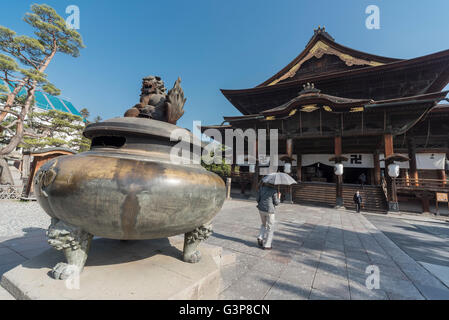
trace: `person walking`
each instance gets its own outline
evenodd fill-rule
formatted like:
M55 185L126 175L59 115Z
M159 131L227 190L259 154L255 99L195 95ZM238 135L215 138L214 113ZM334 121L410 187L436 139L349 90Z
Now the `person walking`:
M359 177L358 179L359 179L360 184L363 190L365 184L366 184L367 177L366 176L364 172L362 172Z
M354 195L353 199L356 206L356 212L359 213L360 213L362 202L362 198L358 189Z
M279 205L280 201L281 194L274 188L270 185L262 184L259 190L257 198L258 206L259 212L261 220L261 225L259 235L257 238L258 245L262 247L265 250L272 250L272 241L274 232L275 214L275 206Z

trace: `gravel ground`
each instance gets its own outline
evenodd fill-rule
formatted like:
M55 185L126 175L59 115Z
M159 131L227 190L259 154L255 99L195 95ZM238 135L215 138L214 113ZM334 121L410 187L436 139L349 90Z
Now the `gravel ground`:
M50 224L50 218L39 205L37 201L30 201L26 202L10 200L0 200L0 238L16 236L23 236L30 232L36 231L44 229L46 230Z

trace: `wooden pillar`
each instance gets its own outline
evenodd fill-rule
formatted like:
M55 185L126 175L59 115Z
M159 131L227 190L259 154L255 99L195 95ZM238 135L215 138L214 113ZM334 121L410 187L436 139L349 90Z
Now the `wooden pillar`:
M343 175L336 176L336 208L344 208L343 195L343 177ZM334 139L334 152L336 157L338 157L342 155L342 137L337 135Z
M409 170L407 169L404 170L405 174L406 186L410 186L410 181Z
M424 197L421 199L422 203L422 209L423 213L430 213L430 201L428 197Z
M381 172L380 161L379 150L376 150L373 155L374 167L374 184L376 185L380 185L381 183Z
M443 188L445 185L446 187L447 182L447 178L445 170L443 169L444 170L439 170L439 176L442 181Z
M245 195L243 194L245 194L245 190L247 182L243 180L242 179L241 174L240 177L240 182L241 194Z
M334 145L335 155L337 156L341 156L342 152L342 140L341 136L336 136L334 139Z
M292 158L293 152L293 139L289 138L287 139L286 140L286 152L288 157L291 158Z
M384 135L385 153L385 157L391 156L394 152L393 147L393 138L392 134L386 134Z
M422 208L422 213L430 213L430 199L433 198L433 193L429 192L417 192L419 193L415 194L416 197L421 200Z
M387 185L388 197L388 211L399 211L397 196L395 179L391 178L388 173L388 166L393 162L385 160L385 177ZM384 144L385 152L384 150L385 159L390 156L394 153L393 146L393 135L389 133L384 135Z
M410 171L409 175L415 186L419 186L419 179L417 167L416 154L416 146L415 141L413 138L409 138L407 142L408 150L408 155L410 160L409 163Z
M302 180L302 155L298 153L297 156L297 178L298 182L301 182Z

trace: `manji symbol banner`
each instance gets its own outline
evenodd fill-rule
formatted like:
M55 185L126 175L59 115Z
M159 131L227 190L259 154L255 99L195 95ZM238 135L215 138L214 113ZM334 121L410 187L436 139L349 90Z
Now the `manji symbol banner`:
M443 170L445 167L446 154L442 153L420 153L416 155L417 165L417 169L438 170ZM347 157L348 161L343 162L344 167L351 168L374 168L374 158L372 154L344 154L343 156ZM334 155L330 154L307 154L302 156L302 166L309 166L318 163L332 166L335 164L328 159ZM407 169L409 168L409 162L398 163L400 168ZM380 153L380 160L384 160L384 155ZM381 161L381 166L383 169L385 165L384 161ZM408 156L405 153L404 156Z

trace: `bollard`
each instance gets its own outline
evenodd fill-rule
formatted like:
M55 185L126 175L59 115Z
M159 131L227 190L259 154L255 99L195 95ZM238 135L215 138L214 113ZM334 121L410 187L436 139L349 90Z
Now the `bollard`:
M231 199L230 192L231 194L231 183L232 179L231 178L227 178L226 181L226 199Z

